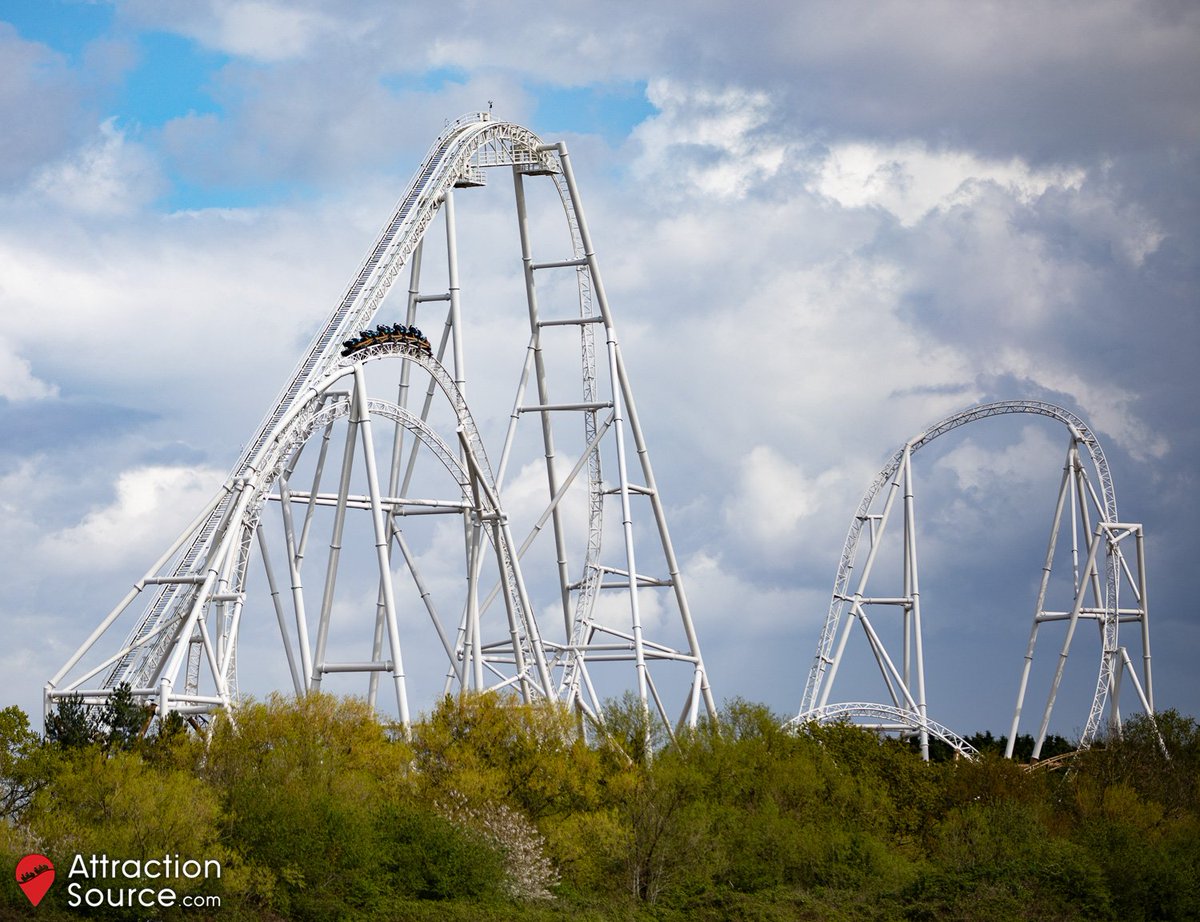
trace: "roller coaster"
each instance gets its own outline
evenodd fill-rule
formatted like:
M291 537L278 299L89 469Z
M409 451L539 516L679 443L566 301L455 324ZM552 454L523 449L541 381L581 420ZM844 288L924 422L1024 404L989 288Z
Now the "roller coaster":
M46 713L67 697L100 708L121 688L156 710L203 722L216 711L235 712L242 695L238 657L251 656L255 688L289 686L299 696L361 675L369 703L378 707L381 681L390 683L398 723L411 724L410 684L425 702L457 690L495 690L561 702L600 722L604 700L628 690L672 731L718 715L713 693L567 147L480 111L447 124L219 490L45 685ZM1119 691L1127 676L1145 710L1153 713L1142 527L1118 519L1111 475L1096 437L1077 416L1048 403L1015 401L968 408L924 430L896 451L867 491L852 521L795 724L843 719L916 738L926 756L931 735L970 757L969 743L932 717L926 695L912 456L935 438L980 419L1019 413L1046 416L1067 428L1068 449L1008 743L1017 735L1039 632L1061 624L1064 636L1039 728L1035 756L1045 737L1078 624L1093 621L1100 637L1099 672L1081 745L1089 745L1105 719L1119 729ZM488 285L470 286L459 267L459 191L483 188L497 170L511 177L520 262L506 271L526 311L528 331L508 419L480 428L468 402L469 312L481 328L506 300ZM836 702L831 692L855 623L878 668L885 700ZM900 517L901 586L877 592L876 560ZM1048 599L1059 534L1069 530L1070 592L1058 608ZM400 322L372 324L407 267ZM872 611L898 611L901 650L888 649ZM1141 671L1117 638L1122 622L1140 627ZM439 306L445 311L439 336L429 339L416 324ZM442 257L445 285L428 283L425 263ZM557 211L551 258L534 258L540 246ZM483 351L491 367L506 343L489 341ZM483 395L497 393L495 377L484 378ZM866 560L856 562L865 535Z
M1046 686L1046 700L1034 739L1033 758L1040 757L1079 623L1090 621L1098 626L1098 670L1091 706L1078 744L1087 749L1103 728L1119 733L1121 718L1119 699L1123 678L1130 682L1145 713L1154 714L1143 526L1119 520L1113 478L1097 437L1078 416L1058 406L1038 401L1006 401L969 407L926 428L897 449L868 488L853 518L840 560L829 608L794 724L848 720L879 731L917 737L922 754L928 759L930 737L939 738L962 756L972 757L976 752L964 738L932 718L926 688L913 456L923 447L965 425L991 419L1029 414L1054 420L1068 431L1068 445L1035 602L1031 628L1017 684L1017 694L1005 755L1011 759L1020 728L1039 634L1049 624L1064 627L1061 647ZM879 672L885 702L829 702L855 624ZM900 585L880 584L876 564L897 529L887 527L900 517L900 536L889 543L901 562ZM884 641L884 631L876 628L875 611L898 613L899 648ZM1136 643L1141 649L1139 671L1118 636L1122 622L1139 628ZM1050 592L1056 567L1070 572L1061 606L1053 607ZM866 559L855 569L864 533L867 540Z
M428 354L432 354L432 349L429 341L417 327L404 324L382 324L372 329L364 330L358 336L345 340L341 352L343 358L348 357L371 346L386 342L406 345L420 350Z
M458 119L440 134L359 267L213 499L117 604L45 687L46 710L68 696L99 707L124 686L141 702L194 719L234 707L240 698L239 651L253 650L253 677L260 687L274 681L304 695L356 674L366 677L366 698L376 705L381 681L391 683L398 722L410 724L409 685L420 685L424 703L457 689L512 691L524 700L555 699L599 720L602 702L629 689L669 727L693 725L716 706L566 145L546 143L527 129L480 112ZM514 274L528 317L528 336L507 425L490 455L466 399L469 309L484 318L497 297L461 277L457 195L484 186L497 169L511 176L520 259ZM410 276L400 322L370 326L404 267ZM536 259L532 205L560 221L550 259ZM417 320L441 305L445 319L436 345L417 328ZM432 252L444 259L445 283L430 290L423 277ZM274 621L284 657L267 657L263 629ZM522 495L516 509L502 503L506 488ZM529 489L541 467L542 499ZM653 631L642 614L653 605Z

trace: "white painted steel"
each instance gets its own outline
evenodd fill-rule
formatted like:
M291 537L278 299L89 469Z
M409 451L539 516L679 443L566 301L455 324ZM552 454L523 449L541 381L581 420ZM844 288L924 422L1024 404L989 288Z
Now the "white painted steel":
M1116 695L1127 654L1118 644L1118 628L1121 620L1140 622L1143 651L1142 683L1133 678L1148 713L1153 713L1145 565L1141 525L1120 524L1111 474L1099 441L1079 417L1060 407L1039 401L1005 401L972 407L947 417L912 438L897 450L870 486L853 518L840 561L829 608L794 725L810 720L877 718L885 711L918 736L923 754L928 758L928 735L934 726L927 713L911 457L922 446L959 427L983 419L1013 414L1031 414L1051 418L1067 427L1070 439L1009 736L1007 756L1012 757L1040 625L1063 619L1068 625L1035 742L1034 757L1038 756L1046 736L1078 620L1095 619L1100 627L1099 672L1080 747L1090 747L1108 707L1110 729L1120 732L1120 714ZM892 701L892 705L833 705L828 701L855 620L863 629ZM903 546L903 589L900 595L869 595L867 586L896 501L902 492L904 511ZM1070 500L1074 598L1069 614L1045 610L1047 590L1068 496ZM902 672L898 670L866 613L871 605L901 606L903 613ZM850 581L865 523L870 546L852 591ZM1132 534L1138 548L1133 570L1118 545ZM1137 604L1121 609L1118 597L1123 584L1129 587ZM1079 560L1079 534L1088 535L1082 569ZM1080 459L1085 450L1095 477L1090 479ZM952 739L937 734L966 756L972 754ZM916 686L910 688L912 664L916 666ZM842 621L848 602L850 617Z
M86 702L98 706L122 683L157 701L160 710L193 714L237 704L237 642L246 617L252 557L266 570L266 590L258 590L276 620L294 692L320 689L323 675L357 670L369 674L368 698L374 703L381 671L392 674L402 723L410 718L392 574L397 548L448 655L448 687L504 687L560 699L594 716L602 709L587 659L593 643L602 645L595 662L617 659L634 664L634 684L641 701L666 716L663 691L648 673L650 662L681 663L690 669L682 719L694 725L700 704L715 718L715 706L596 259L565 145L546 145L529 130L477 112L449 124L433 146L329 317L313 340L214 500L47 684L45 704L83 692L85 683L106 672L102 685L86 689ZM468 310L460 276L455 189L481 186L492 166L512 169L532 338L501 457L500 478L494 476L464 397L467 382L464 343ZM329 632L335 618L346 519L364 512L371 516L374 541L369 553L378 581L371 659L327 661ZM400 524L403 516L462 514L467 595L456 633L447 631ZM502 505L501 482L522 416L537 417L542 428L549 500L533 532L518 551ZM447 303L445 324L434 356L396 343L371 346L342 359L341 340L369 325L403 266L410 265L405 324L415 324L419 306ZM547 520L553 522L565 641L543 639L518 561ZM529 239L524 184L532 176L550 177L566 217L568 255L534 263ZM546 372L542 328L578 326L582 392L554 401ZM671 589L684 642L680 649L643 636L637 594L657 587ZM633 641L622 656L603 646L605 637L620 638L626 632L596 615L605 572L624 572ZM577 316L540 318L534 272L572 272L579 293ZM638 574L633 545L633 499L648 500L666 575ZM420 281L424 235L439 211L444 218L448 284L444 292L422 293ZM462 497L451 500L409 495L417 456L427 451L441 462ZM577 481L588 492L584 559L571 562L561 501ZM305 582L304 558L315 541L316 512L333 508L319 598ZM606 497L620 497L624 540L620 568L604 563L602 535ZM401 358L395 404L369 396L363 367L388 358ZM584 448L564 479L556 468L555 427L581 416ZM259 524L267 500L280 506L282 567L278 572ZM442 439L428 423L437 392L450 403L458 424L457 443ZM347 425L333 493L321 491L335 424ZM293 490L290 480L310 439L317 454L310 488ZM395 423L389 464L377 465L373 419ZM116 652L89 666L102 638L122 622L129 632ZM501 599L508 627L504 641L487 637L491 600ZM431 377L419 411L408 410L414 367ZM494 592L480 599L481 566L494 553L499 575ZM600 323L607 332L607 362L598 370L593 332ZM625 455L627 434L636 452L643 483L630 481ZM618 482L610 487L602 479L601 452L614 456ZM131 605L148 585L155 590L140 616ZM525 383L532 375L539 389L536 403L524 404ZM366 493L350 489L365 467ZM310 616L318 635L310 642Z

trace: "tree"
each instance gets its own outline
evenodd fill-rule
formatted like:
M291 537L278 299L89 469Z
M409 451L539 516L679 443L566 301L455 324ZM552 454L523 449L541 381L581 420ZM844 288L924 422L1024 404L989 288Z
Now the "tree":
M77 749L95 743L101 734L94 710L84 703L81 697L72 695L58 699L58 705L48 714L46 722L46 735L48 740L63 749Z
M435 799L451 794L464 797L472 807L504 802L535 821L595 805L598 795L597 783L602 770L600 758L580 731L572 714L556 702L523 703L491 693L461 695L442 699L433 713L414 728L413 741L418 783Z
M138 701L134 696L129 683L121 683L109 696L98 721L103 730L104 742L107 748L128 750L134 747L143 736L154 712L153 708Z
M0 818L13 818L26 808L35 792L44 782L33 768L40 742L38 735L30 729L28 716L18 706L11 706L0 710Z
M218 893L230 886L230 853L220 841L220 806L214 793L198 778L188 772L173 770L160 771L147 764L137 753L120 751L106 753L96 748L84 748L62 758L49 784L38 792L25 816L28 828L46 854L55 856L106 855L123 860L160 860L165 855L177 855L184 859L220 861L223 871L219 879L172 877L168 885L149 874L145 879L128 881L122 876L108 881L113 888L170 886L182 894L190 892ZM54 887L46 900L49 905L65 906L65 888Z
M411 804L413 788L409 777L412 754L406 742L392 738L364 701L314 694L295 701L278 695L240 707L234 720L218 718L199 771L223 804L225 832L257 874L253 899L269 910L289 918L323 920L355 911L369 911L396 895L389 891L391 877L380 868L387 852L380 818Z

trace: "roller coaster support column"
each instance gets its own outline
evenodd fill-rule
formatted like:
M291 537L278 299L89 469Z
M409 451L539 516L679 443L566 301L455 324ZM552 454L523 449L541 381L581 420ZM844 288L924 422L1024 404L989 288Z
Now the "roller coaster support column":
M614 383L613 403L614 411L614 425L624 541L629 578L628 582L632 621L638 689L643 708L647 705L647 681L644 645L638 595L638 581L628 478L625 452L621 397L616 393L617 369L617 343L615 333L611 326L606 326L606 335L611 379Z
M359 405L356 401L348 423L344 446L343 458L338 491L321 607L316 648L312 674L310 678L310 691L320 691L326 663L325 658L344 530L346 511L358 428L361 421Z
M355 414L360 420L359 428L361 433L377 559L392 662L392 672L400 721L406 736L411 732L411 724L402 653L391 573L388 530L384 519L371 423L367 405L365 375L361 364L354 364L354 386Z
M1143 532L1140 526L1136 534L1136 553L1138 568L1138 590L1141 614L1141 630L1143 646L1143 669L1145 705L1149 714L1155 712L1152 681L1150 644L1148 620L1148 604L1146 578L1144 540Z
M1014 713L1005 751L1005 759L1012 759L1016 742L1038 634L1041 622L1041 614L1044 610L1057 542L1067 497L1077 476L1079 458L1076 440L1072 436L1068 449L1048 542L1048 546L1036 601L1030 634L1023 663ZM1073 561L1077 555L1077 547L1072 547Z
M823 709L826 705L843 656L855 618L863 621L862 606L864 602L864 592L882 542L875 540L875 529L871 528L872 539L867 558L862 569L857 585L851 598L850 615L842 629L834 654L828 661L829 672L823 677L823 683L819 680L810 682L813 691L821 690L816 706ZM889 489L879 521L878 532L882 533L888 523L900 485L900 478L893 473ZM863 520L872 521L864 515Z
M923 759L929 761L929 734L926 723L928 717L925 687L925 678L917 553L912 469L911 464L911 446L905 446L903 465L905 485L904 509L905 561L905 596L908 601L908 609L905 614L906 622L911 613L915 643L915 653L917 676L917 707L921 725L919 732L920 751ZM906 651L904 684L907 688L910 684ZM907 641L908 630L906 624L905 636Z
M1104 526L1097 526L1092 536L1084 569L1069 620L1065 638L1059 657L1040 728L1035 743L1032 755L1033 760L1039 758L1041 749L1048 731L1049 723L1056 696L1061 682L1072 640L1085 599L1084 581L1094 572L1098 551L1106 536Z
M702 657L674 548L671 541L664 511L649 457L627 374L618 347L613 346L621 393L659 533L670 578L680 611L691 654L696 657L696 682L709 717L715 719L717 710ZM606 328L613 329L612 316L566 146L561 142L556 145L564 177L566 181L593 283L595 298ZM689 706L689 723L696 713L699 703L694 687Z
M531 334L530 351L533 362L539 405L546 406L550 400L541 343L541 331L527 210L522 172L514 168L514 186L518 225ZM562 519L557 505L551 513L556 552L561 601L566 637L570 638L572 631L572 617L570 599L570 580ZM549 411L543 410L539 414L541 424L549 492L552 497L558 493L558 478L554 469L555 448ZM527 362L517 397L519 403L524 390L528 366ZM502 459L498 479L502 477L507 461L507 453ZM514 406L514 423L518 411ZM510 441L506 437L506 449Z

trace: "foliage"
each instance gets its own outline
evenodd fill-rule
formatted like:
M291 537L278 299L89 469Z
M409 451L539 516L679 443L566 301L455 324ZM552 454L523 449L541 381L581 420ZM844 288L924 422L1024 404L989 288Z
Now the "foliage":
M0 869L10 876L20 855L41 849L61 862L78 852L150 858L167 852L221 860L221 918L254 920L407 919L777 920L792 919L1200 919L1200 727L1175 712L1127 721L1123 729L1053 771L1003 759L1004 737L974 736L981 758L923 762L910 746L845 724L786 730L768 709L745 701L728 702L720 723L672 733L631 697L611 703L594 726L554 705L526 705L495 694L447 698L406 733L380 723L363 702L320 696L248 703L200 735L174 715L146 727L147 710L126 694L99 715L68 698L60 701L41 740L18 708L0 710ZM37 913L44 919L67 918L57 884ZM0 899L0 919L20 911L20 892L9 886Z
M35 769L39 738L30 728L27 715L18 707L12 706L0 710L0 820L14 817L27 807L33 795L42 783Z
M452 793L448 800L437 805L440 812L458 828L476 832L503 860L506 893L517 901L536 901L551 899L551 889L559 882L559 876L545 849L545 840L527 817L502 802L474 808L464 796Z
M376 824L379 865L386 890L421 900L486 899L498 897L505 877L506 863L502 854L488 843L466 832L454 822L436 813L423 809L394 805L380 810Z
M103 730L104 742L108 747L126 750L132 749L140 740L146 731L154 712L152 707L138 702L134 696L128 683L121 683L107 700L98 721Z
M154 712L152 707L138 702L128 683L120 683L101 710L85 703L81 697L72 695L62 698L48 716L46 723L47 739L64 749L78 749L97 743L109 749L131 750L138 745L149 726Z
M95 712L85 704L81 698L76 696L69 696L59 700L57 707L47 716L46 725L47 740L63 749L72 749L81 748L97 741L100 732Z
M432 800L451 793L473 805L505 803L536 821L554 815L573 812L595 802L601 767L598 753L587 745L572 714L553 703L525 704L490 693L453 698L447 696L418 728L413 741L417 782Z

